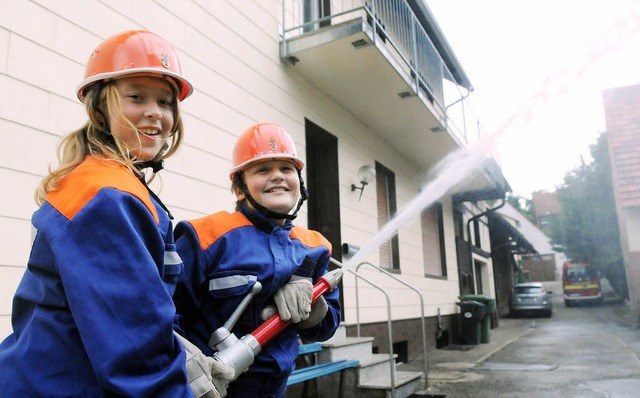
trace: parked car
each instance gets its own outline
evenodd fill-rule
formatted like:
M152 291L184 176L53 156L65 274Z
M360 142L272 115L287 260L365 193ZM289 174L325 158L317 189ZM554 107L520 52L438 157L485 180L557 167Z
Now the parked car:
M527 313L537 313L547 317L551 317L553 312L551 296L553 292L549 290L540 282L528 282L514 285L512 294L509 301L510 316L515 316Z

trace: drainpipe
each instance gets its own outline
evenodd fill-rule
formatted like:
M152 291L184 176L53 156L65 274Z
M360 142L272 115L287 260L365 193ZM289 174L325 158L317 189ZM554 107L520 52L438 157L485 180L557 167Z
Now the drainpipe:
M473 291L474 295L476 293L475 280L475 268L473 264L472 243L470 231L470 223L490 213L494 212L502 207L506 204L506 191L501 199L501 203L497 206L489 209L485 211L470 218L467 222L466 228L468 241L469 263L472 271Z

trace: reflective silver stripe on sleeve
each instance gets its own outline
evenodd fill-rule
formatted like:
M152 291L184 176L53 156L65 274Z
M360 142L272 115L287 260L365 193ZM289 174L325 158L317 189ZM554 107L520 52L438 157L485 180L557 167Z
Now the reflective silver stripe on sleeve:
M164 254L164 264L167 265L173 265L180 264L183 262L182 261L178 253L174 251L165 251Z
M254 275L234 275L232 276L222 277L210 280L209 283L209 291L219 290L242 286L246 285L251 281L257 281L257 277Z
M31 225L31 246L33 246L35 240L38 232L37 228L32 224Z

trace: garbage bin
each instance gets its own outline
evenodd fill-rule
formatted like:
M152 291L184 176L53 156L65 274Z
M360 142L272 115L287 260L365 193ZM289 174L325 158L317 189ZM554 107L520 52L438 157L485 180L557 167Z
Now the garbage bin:
M483 295L475 295L471 294L460 296L459 299L463 302L471 300L472 301L476 301L482 303L486 306L486 311L485 315L481 321L481 343L490 343L490 330L492 326L493 316L497 314L496 300ZM496 321L497 324L497 318Z
M480 344L481 340L481 321L486 315L486 305L480 302L471 300L468 300L456 303L460 308L460 339L462 344L475 345Z

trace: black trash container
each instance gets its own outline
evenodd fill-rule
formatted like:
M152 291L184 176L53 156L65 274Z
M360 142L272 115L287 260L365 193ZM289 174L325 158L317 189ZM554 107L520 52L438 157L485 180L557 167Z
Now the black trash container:
M486 314L486 305L480 302L471 300L467 300L461 302L455 303L460 307L459 332L460 343L464 345L476 345L481 343L481 323Z
M481 321L481 343L490 343L490 329L497 327L497 313L496 300L483 295L469 295L463 295L458 298L463 302L470 300L480 302L486 306L486 311L485 315ZM494 324L494 318L495 320L495 327Z

